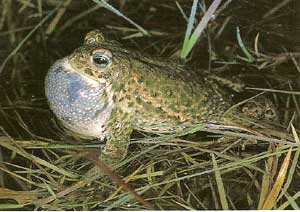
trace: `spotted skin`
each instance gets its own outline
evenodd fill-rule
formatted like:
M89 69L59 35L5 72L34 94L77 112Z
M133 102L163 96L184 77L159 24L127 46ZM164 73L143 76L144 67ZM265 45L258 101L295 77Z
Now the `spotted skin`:
M130 135L133 129L143 130L152 132L171 133L181 130L188 126L198 123L224 123L223 115L232 105L232 93L218 84L213 78L185 69L175 61L145 56L137 52L130 51L122 47L119 43L105 39L99 31L95 30L86 35L84 44L68 56L57 62L51 67L46 78L46 94L51 109L64 126L78 136L85 138L107 138L105 149L101 153L101 159L110 164L114 164L126 156ZM90 113L87 120L87 114L77 110L75 114L68 112L78 106L71 102L63 103L75 95L81 95L78 101L90 106ZM69 75L81 76L80 84L99 90L97 95L82 90L72 83ZM56 72L63 73L60 79L53 77ZM61 96L60 87L63 87L64 92L69 91ZM99 104L94 104L96 99ZM234 109L231 113L237 113ZM88 130L81 130L88 127Z
M248 101L244 104L242 108L242 112L251 118L260 120L273 121L278 122L279 115L277 110L274 104L268 99L262 96L259 96L259 97L252 99Z

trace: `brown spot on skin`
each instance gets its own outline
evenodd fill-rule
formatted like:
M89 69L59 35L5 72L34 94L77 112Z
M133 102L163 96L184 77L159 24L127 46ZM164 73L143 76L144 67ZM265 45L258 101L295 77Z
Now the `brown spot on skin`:
M261 97L260 95L260 97L253 99L245 103L245 104L242 109L242 112L247 116L254 119L263 120L265 119L271 121L276 121L279 119L278 118L275 107L271 101L264 97Z

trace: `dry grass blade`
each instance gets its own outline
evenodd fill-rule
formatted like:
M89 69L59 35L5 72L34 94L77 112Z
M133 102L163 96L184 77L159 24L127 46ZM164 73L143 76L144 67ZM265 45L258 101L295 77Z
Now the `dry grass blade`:
M9 170L4 168L0 166L0 170L2 173L6 173L12 177L16 180L24 183L25 182L33 185L39 188L45 188L45 186L41 184L38 183L26 178L27 177L23 177L19 175L14 172L10 171Z
M250 163L253 163L263 159L268 158L275 155L285 153L291 151L290 148L288 151L287 148L289 147L281 147L283 148L279 148L276 153L266 153L266 152L258 154L254 156L241 160L227 163L221 167L220 165L217 170L221 171L227 169L237 169L241 167ZM181 181L185 179L190 179L195 177L204 175L209 174L215 172L216 169L210 169L211 170L207 170L200 172L184 176L168 180L161 182L156 183L152 185L151 186L151 187L156 186L160 186L166 184L173 183ZM139 189L137 190L141 190L146 188L150 188L150 186L146 186Z
M295 128L294 127L292 123L291 125L292 133L294 137L295 141L299 146L300 148L300 140Z
M283 7L289 3L290 2L294 0L283 0L282 2L281 0L279 4L278 4L264 15L263 18L264 19L268 18L269 17L278 11Z
M290 149L287 154L283 162L274 185L272 189L268 195L261 209L265 210L269 210L273 208L275 206L277 198L281 189L283 185L288 168L290 160L292 149Z
M192 211L196 209L190 207L185 204L181 203L178 201L174 201L175 203L182 207L186 210L191 210Z
M171 187L173 187L176 182L169 182L170 179L171 181L174 177L174 175L172 175L168 176L165 180L166 183L165 184L160 191L160 194L159 192L158 197L162 197Z
M211 191L212 197L214 204L216 210L220 210L219 200L218 200L216 192L211 179L210 178L209 183Z
M52 33L55 29L59 21L65 12L67 8L66 7L71 4L72 0L66 0L63 4L63 6L58 10L57 14L51 22L48 27L46 31L46 35L47 33L48 35Z
M212 152L211 156L212 156L213 167L215 170L215 174L217 185L219 195L221 204L223 210L228 210L229 208L228 203L226 198L226 194L224 186L220 172L219 168L218 167L216 159L214 154Z
M73 185L67 188L62 191L57 193L55 196L51 196L46 198L37 200L35 203L36 205L43 206L45 204L49 203L53 201L57 198L60 198L66 196L71 193L85 186L88 182L84 180L83 181L79 181L77 182Z
M59 28L58 30L57 28L57 35L55 36L59 37L64 31L70 27L76 22L82 19L90 14L95 11L102 7L101 5L97 5L87 10L82 12L79 14L75 16L74 16L63 23L62 24Z
M129 181L132 180L133 177L137 175L136 174L142 169L142 166L141 166L135 170L132 174L127 177L126 178L124 181L124 183L128 184ZM119 187L116 191L111 194L105 201L108 201L114 198L115 198L115 197L122 189L122 187Z
M293 91L279 90L273 89L261 88L247 87L246 89L250 90L265 91L275 93L289 94L296 95L300 95L300 92L298 91Z
M103 0L93 0L95 3L103 5L109 10L117 15L121 17L127 21L138 29L145 35L150 36L150 34L142 27L129 18L124 15L119 11L105 1Z
M15 191L10 189L0 188L0 199L14 199L19 205L23 205L27 203L29 203L37 199L38 197L39 196L35 193L37 192L23 191Z
M0 76L4 68L7 63L19 50L25 43L34 33L35 32L52 16L60 7L62 3L61 3L52 11L44 18L40 21L40 23L35 26L27 35L15 48L6 58L2 63L0 67Z
M93 161L100 170L105 174L110 177L113 182L120 186L126 191L131 194L134 198L144 205L148 210L155 210L154 208L151 204L147 202L139 195L132 189L131 189L127 183L126 183L114 172L105 164L98 158L97 154L91 152L88 156L87 156L89 160Z
M62 168L48 162L34 155L28 153L22 149L16 147L10 144L9 142L5 141L0 141L0 146L2 146L26 158L42 165L55 171L71 178L77 178L79 177L74 174L73 174Z

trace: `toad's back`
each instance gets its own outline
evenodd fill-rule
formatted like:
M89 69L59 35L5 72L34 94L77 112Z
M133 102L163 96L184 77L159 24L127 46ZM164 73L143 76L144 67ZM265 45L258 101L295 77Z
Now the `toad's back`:
M118 105L125 111L134 114L134 124L137 128L141 129L161 131L173 131L176 127L203 122L219 121L224 113L231 105L231 97L228 92L220 88L217 84L213 84L210 80L190 70L184 70L176 63L171 61L167 62L160 62L151 58L142 56L138 54L130 54L126 55L127 61L122 64L128 64L126 70L120 76L119 80L113 84L116 94ZM119 55L116 51L113 55Z

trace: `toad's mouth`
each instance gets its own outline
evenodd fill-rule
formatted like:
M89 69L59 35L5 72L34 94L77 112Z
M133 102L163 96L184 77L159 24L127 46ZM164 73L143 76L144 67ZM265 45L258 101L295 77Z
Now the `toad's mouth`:
M73 70L73 69L66 58L59 61L52 65L47 74L45 82L45 91L50 107L56 116L62 123L67 128L85 137L101 137L104 130L103 126L104 126L111 112L112 106L106 97L107 97L105 83L101 83L85 76Z

